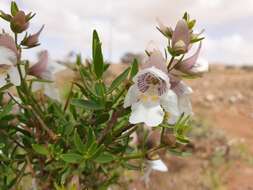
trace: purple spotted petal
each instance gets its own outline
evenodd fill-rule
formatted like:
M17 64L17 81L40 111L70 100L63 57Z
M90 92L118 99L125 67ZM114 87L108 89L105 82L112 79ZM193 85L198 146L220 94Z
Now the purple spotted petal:
M158 95L160 96L166 92L167 88L166 82L164 80L160 80L158 87Z
M167 89L167 85L165 81L163 79L159 78L158 78L152 74L150 73L145 73L139 76L138 77L137 82L137 86L140 91L140 92L145 93L149 88L151 84L154 79L158 80L157 84L156 85L157 89L157 93L160 97L163 93L165 93Z
M146 77L147 77L149 73L145 73L143 74L138 77L137 84L139 90L143 93L147 91L149 87L149 86L146 81Z

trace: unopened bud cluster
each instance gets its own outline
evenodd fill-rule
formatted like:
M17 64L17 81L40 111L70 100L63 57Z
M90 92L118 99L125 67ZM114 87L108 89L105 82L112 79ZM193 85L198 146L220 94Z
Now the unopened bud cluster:
M22 10L21 11L15 2L13 2L12 1L11 6L10 14L2 11L0 11L0 17L2 18L10 24L10 28L15 34L19 34L25 32L26 32L29 27L30 21L35 15L36 14L31 12L27 14ZM27 32L21 43L21 45L27 48L30 48L35 47L39 45L39 36L42 31L44 27L43 25L40 30L34 34L28 34Z

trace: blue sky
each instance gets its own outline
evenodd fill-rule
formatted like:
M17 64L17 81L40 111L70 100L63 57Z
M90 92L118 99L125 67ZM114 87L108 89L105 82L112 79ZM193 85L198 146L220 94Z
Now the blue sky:
M31 10L37 13L30 30L32 32L36 31L42 24L46 25L41 38L42 45L27 55L31 56L41 49L48 49L54 59L61 59L71 50L82 53L86 57L90 56L91 39L92 31L95 27L101 35L105 57L117 62L124 52L143 52L149 42L152 40L161 48L165 45L165 40L155 28L156 24L156 18L161 19L164 23L174 26L177 19L181 17L184 11L188 11L198 21L197 26L198 30L205 28L205 34L206 38L201 56L207 59L211 62L219 62L237 64L253 64L253 28L252 24L253 16L253 0L247 0L240 1L236 0L137 0L70 0L18 0L17 2L26 10ZM7 10L10 0L1 0L0 5L1 9ZM5 25L1 23L1 27L9 27Z

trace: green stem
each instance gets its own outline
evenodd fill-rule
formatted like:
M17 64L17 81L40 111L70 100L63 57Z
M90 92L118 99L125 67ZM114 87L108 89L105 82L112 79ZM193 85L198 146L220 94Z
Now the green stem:
M137 152L139 153L133 153L135 154L128 155L122 158L126 160L135 159L143 158L145 155L145 153L141 152Z
M184 53L181 57L173 67L168 70L168 72L169 72L175 68L176 66L177 68L177 64L178 66L182 61L185 55Z
M172 56L169 63L167 67L167 70L170 71L170 68L175 58L175 56Z
M18 46L18 34L16 32L14 35L16 47L19 49Z
M65 104L64 109L64 113L65 113L69 104L71 98L73 94L72 90L73 92L74 83L72 82L71 84L70 91Z
M24 76L22 75L21 62L22 48L19 46L18 41L18 36L16 32L15 35L15 43L18 50L19 54L17 62L17 66L21 82L21 86L16 88L19 94L22 95L23 99L25 99L27 104L31 106L29 107L25 106L26 108L32 112L35 117L39 122L42 127L48 134L54 141L57 137L51 129L47 127L47 126L44 122L44 116L43 111L41 108L41 107L33 96L32 92L31 91L28 86Z

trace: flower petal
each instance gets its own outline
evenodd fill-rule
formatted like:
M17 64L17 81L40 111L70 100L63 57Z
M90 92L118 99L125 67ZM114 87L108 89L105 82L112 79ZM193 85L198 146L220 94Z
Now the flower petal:
M17 60L17 58L15 52L14 53L11 49L1 46L0 47L0 66L1 64L6 65L10 65L12 66L16 64Z
M192 73L200 74L203 73L207 72L209 69L209 64L205 59L201 58L198 59L198 60L193 66L190 71Z
M18 56L18 52L14 39L9 35L5 33L4 34L0 34L0 46L3 47L4 47L10 50L14 53L16 57Z
M44 88L43 83L41 82L33 82L32 85L32 92L36 92L37 91L45 89Z
M160 160L149 160L147 161L150 166L153 170L156 170L162 172L167 172L168 170L167 166L165 164L162 160L158 159Z
M175 68L185 73L189 73L190 71L196 63L198 59L200 53L201 47L202 46L201 41L199 45L199 46L196 52L190 57L182 61L182 63L181 63Z
M167 84L168 88L170 87L169 78L167 74L161 70L153 66L142 70L137 73L137 74L133 79L133 81L136 83L138 81L138 77L141 75L142 75L146 73L150 73L157 77L158 78L160 78L164 80Z
M1 88L7 84L5 83L7 83L5 79L7 77L4 75L0 75L0 88Z
M44 86L44 94L51 98L55 100L60 101L60 97L58 88L56 87L55 83L45 83Z
M166 112L169 112L170 117L175 116L175 117L179 117L180 115L180 113L178 109L178 102L177 95L171 90L169 90L161 96L160 101L161 106L163 107Z
M42 73L46 71L48 64L48 52L46 51L42 51L38 57L39 58L38 62L29 69L29 74L39 77L41 77Z
M21 82L18 69L18 68L13 66L8 70L9 78L10 76L10 81L13 85L18 86L22 85L21 84Z
M181 81L177 83L172 89L178 96L188 95L192 94L193 91L190 86L185 83L186 82Z
M135 124L144 122L147 126L152 127L157 126L162 123L164 115L164 113L160 105L159 106L159 102L151 104L149 103L145 103L140 101L138 102L133 104L132 107L132 111L129 120L130 123Z
M175 124L178 119L180 116L180 111L178 105L178 98L174 91L170 90L168 90L162 97L161 95L160 102L165 111L168 112L168 117L169 115L168 122L170 124Z
M191 92L192 94L192 89L185 83L182 81L180 81L173 89L173 91L177 94L178 98L178 107L181 115L183 113L187 115L191 115L193 114L192 109L190 97Z
M134 103L137 102L138 90L137 86L136 85L132 85L129 89L124 100L124 104L123 107L126 108L130 106Z
M29 46L27 47L32 46L30 47L38 45L39 41L39 37L44 28L44 25L43 25L38 32L29 36L28 37L24 42L24 45Z
M154 67L164 72L165 73L167 72L166 61L161 52L157 49L153 49L149 52L150 54L150 55L147 61L145 61L147 62L141 65L143 65L142 68L144 69L152 67Z
M193 114L192 109L190 97L187 95L182 95L184 96L179 96L178 98L178 102L179 110L180 112L185 114L186 115L191 115Z
M181 19L182 20L179 20L177 24L174 33L173 31L172 40L172 47L175 48L176 44L180 42L184 43L184 48L186 51L188 47L190 42L190 35L188 26L185 20Z

